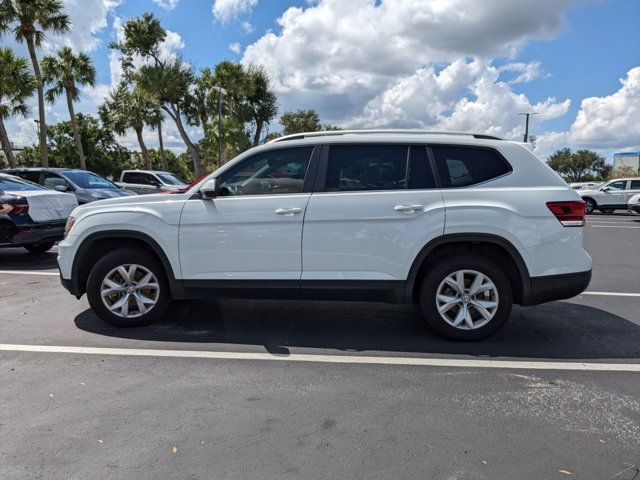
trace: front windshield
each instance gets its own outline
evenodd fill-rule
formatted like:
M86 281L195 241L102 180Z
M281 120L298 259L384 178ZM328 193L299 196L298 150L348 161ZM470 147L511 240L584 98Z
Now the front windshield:
M164 184L171 185L182 186L186 183L174 175L172 174L163 173L161 174L156 174L162 181Z
M109 181L95 174L89 172L71 171L64 172L64 176L79 188L88 189L117 189L117 186Z
M36 184L20 178L7 176L0 176L0 191L19 191L42 190L46 190L45 188L40 186Z

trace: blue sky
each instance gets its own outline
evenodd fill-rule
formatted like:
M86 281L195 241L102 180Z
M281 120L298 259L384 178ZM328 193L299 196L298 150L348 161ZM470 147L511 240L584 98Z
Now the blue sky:
M90 53L98 70L98 88L84 94L78 111L93 113L117 77L117 61L107 44L117 38L118 26L130 18L151 10L173 37L165 50L179 54L196 67L212 66L224 59L263 64L271 76L280 99L280 113L293 108L316 108L324 121L347 127L394 127L483 131L516 139L522 132L521 110L539 110L531 129L538 137L537 151L543 156L561 146L596 149L608 155L613 151L640 148L640 28L640 3L636 0L539 0L533 3L516 0L377 0L300 0L64 0L75 25L71 36L49 39L49 51L65 43ZM27 143L35 138L32 123L17 119L7 125L15 143ZM50 108L50 123L68 118L63 104ZM169 124L168 145L178 151L185 148ZM132 134L121 139L124 145L137 148ZM145 133L153 147L154 134ZM191 133L197 138L200 129L194 128ZM270 128L278 130L277 121Z

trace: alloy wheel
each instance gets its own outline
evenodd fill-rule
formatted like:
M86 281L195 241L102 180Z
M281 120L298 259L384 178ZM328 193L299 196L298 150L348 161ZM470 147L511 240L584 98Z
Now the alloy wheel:
M112 269L104 278L101 285L100 295L104 304L111 313L122 318L135 318L146 314L153 309L159 299L160 287L158 280L150 270L143 266L135 264L125 264Z
M499 297L498 291L494 283L486 274L473 270L459 270L446 276L438 286L436 298L436 307L441 317L450 325L461 330L473 330L481 328L493 319L498 309Z

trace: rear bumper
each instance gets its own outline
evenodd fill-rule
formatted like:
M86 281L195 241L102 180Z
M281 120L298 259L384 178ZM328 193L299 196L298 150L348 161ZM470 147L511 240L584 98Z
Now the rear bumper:
M589 285L591 278L591 270L586 271L559 275L535 277L531 277L531 290L529 296L523 302L523 306L531 306L556 300L567 299L575 296L583 292Z
M57 222L34 223L17 226L12 238L6 243L16 246L28 245L48 241L58 241L63 239L66 221L59 221Z

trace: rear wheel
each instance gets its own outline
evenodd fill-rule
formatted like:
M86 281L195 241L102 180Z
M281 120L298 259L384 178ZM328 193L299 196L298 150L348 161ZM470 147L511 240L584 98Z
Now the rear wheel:
M41 254L46 252L50 250L54 246L55 242L53 241L47 241L45 242L36 243L34 244L24 245L24 247L29 253L36 254Z
M163 267L157 259L146 251L138 249L120 249L109 253L100 259L91 270L87 284L87 297L94 312L105 322L115 327L130 327L150 324L160 320L168 308L171 301L169 287Z
M585 214L589 215L593 213L596 207L596 203L591 199L586 199L584 200L585 204Z
M463 254L458 256L445 258L436 263L425 276L420 289L420 306L423 316L434 331L447 338L457 340L478 340L492 334L502 327L509 317L513 301L511 285L505 273L498 265L482 256L473 254Z

